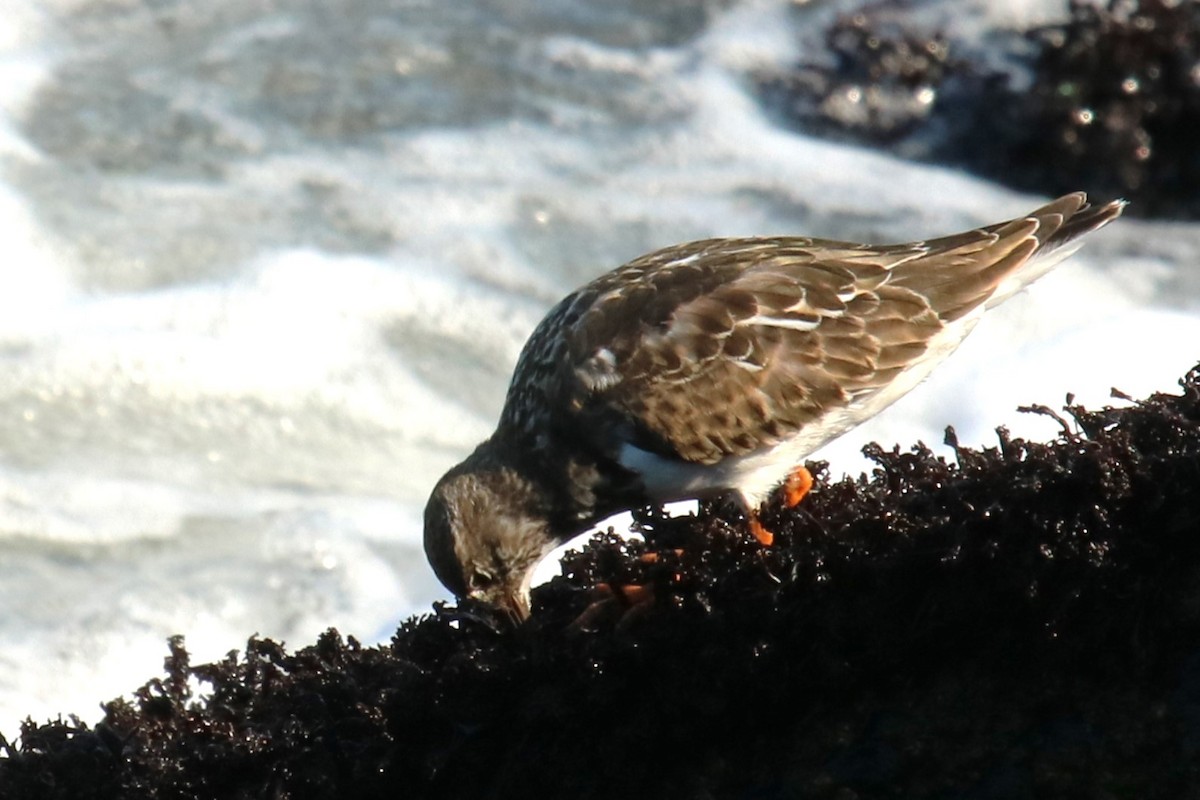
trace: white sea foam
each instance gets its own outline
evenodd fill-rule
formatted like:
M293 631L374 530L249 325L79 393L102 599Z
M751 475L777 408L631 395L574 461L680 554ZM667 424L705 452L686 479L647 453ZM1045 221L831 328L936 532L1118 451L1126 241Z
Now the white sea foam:
M801 233L887 242L944 233L1027 211L1039 202L955 172L788 133L768 122L736 73L800 47L786 3L745 2L717 15L695 40L642 47L639 36L541 28L469 11L405 17L385 0L354 0L343 23L301 6L265 12L233 0L188 7L10 0L0 23L0 388L0 730L10 734L21 717L73 712L94 721L100 703L158 673L168 634L184 633L198 659L218 657L256 632L303 646L329 624L368 641L387 638L398 619L442 596L421 554L420 508L434 479L491 431L520 345L541 314L563 293L619 262L660 246L711 235ZM1048 425L1014 414L1014 406L1121 388L1135 395L1166 388L1197 358L1196 304L1188 305L1179 267L1197 247L1198 225L1158 227L1123 221L1094 236L1075 260L991 314L958 354L891 412L834 445L835 470L858 471L863 441L938 442L950 422L965 443L986 442L994 425Z

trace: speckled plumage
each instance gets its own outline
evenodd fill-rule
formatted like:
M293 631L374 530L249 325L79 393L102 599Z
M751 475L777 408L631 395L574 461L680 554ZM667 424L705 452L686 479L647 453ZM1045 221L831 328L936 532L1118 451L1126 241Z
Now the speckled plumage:
M927 242L874 246L796 237L708 239L652 252L596 279L562 300L536 328L518 361L496 433L437 484L426 512L426 551L437 575L456 595L472 594L525 614L528 574L543 554L604 516L643 503L732 492L752 511L805 455L888 405L915 385L964 338L984 311L1038 277L1073 250L1063 246L1119 216L1123 202L1093 207L1080 192L1060 198L1022 218Z

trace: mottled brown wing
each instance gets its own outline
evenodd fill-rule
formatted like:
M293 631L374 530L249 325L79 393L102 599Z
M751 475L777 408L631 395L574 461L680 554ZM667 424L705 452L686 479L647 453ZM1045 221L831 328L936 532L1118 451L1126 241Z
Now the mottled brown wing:
M711 239L652 253L602 277L563 302L544 323L567 333L549 351L521 360L528 370L539 362L545 374L539 384L559 407L570 409L570 424L597 443L631 442L644 449L698 463L710 463L780 442L829 412L887 385L923 355L936 333L982 304L1041 247L1060 244L1109 220L1121 210L1111 204L1087 214L1084 196L1066 196L1021 219L928 242L876 247L802 238Z
M698 463L713 463L731 454L745 453L787 438L834 407L845 405L857 390L884 382L920 352L942 324L914 291L888 286L889 268L922 255L918 245L864 250L843 243L792 239L734 239L710 244L688 268L703 275L706 291L694 296L693 285L676 283L672 264L641 273L635 289L625 284L598 297L573 328L570 353L580 420L608 440L629 441L644 449Z

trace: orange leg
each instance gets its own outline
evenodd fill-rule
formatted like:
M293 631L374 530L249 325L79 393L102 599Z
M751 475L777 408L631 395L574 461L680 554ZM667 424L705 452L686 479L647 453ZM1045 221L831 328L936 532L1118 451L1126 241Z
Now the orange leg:
M594 591L598 598L590 604L571 624L570 628L587 631L594 630L595 624L603 619L616 619L617 628L623 627L655 605L654 591L651 587L639 584L628 584L616 586L606 583L598 583Z
M613 584L602 582L596 585L594 592L598 599L594 600L576 619L570 627L583 630L591 630L595 624L603 618L616 618L618 629L625 626L655 605L655 596L652 586L640 584ZM637 560L644 564L656 564L662 559L659 551L644 552ZM683 556L683 549L672 549L676 557ZM675 581L682 580L682 576L676 573Z
M642 563L649 564L657 563L660 559L660 553L657 551L651 551L645 553L638 557L638 561ZM677 558L683 555L684 551L681 549L676 548L671 551Z
M784 500L787 507L792 508L799 504L812 488L814 482L812 475L805 466L801 465L794 468L785 481L784 486Z

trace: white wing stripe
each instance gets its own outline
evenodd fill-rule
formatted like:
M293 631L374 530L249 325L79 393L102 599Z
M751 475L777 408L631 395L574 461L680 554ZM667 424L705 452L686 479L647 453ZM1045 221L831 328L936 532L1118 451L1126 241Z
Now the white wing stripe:
M819 326L821 321L820 317L814 318L778 317L755 315L739 321L738 325L761 325L803 331L810 331L815 329Z

